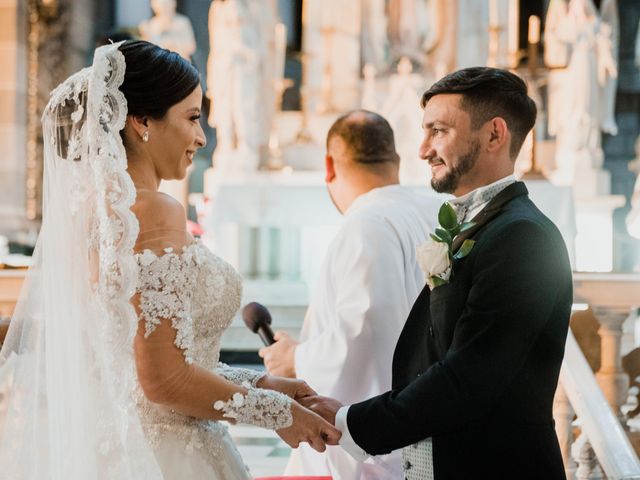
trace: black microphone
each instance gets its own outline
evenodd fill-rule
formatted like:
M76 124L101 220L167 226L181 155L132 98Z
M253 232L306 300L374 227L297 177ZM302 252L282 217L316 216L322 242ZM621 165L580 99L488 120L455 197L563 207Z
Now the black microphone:
M253 333L257 333L260 337L265 346L269 346L275 343L274 334L270 326L272 320L268 309L259 303L255 302L251 302L244 307L242 311L242 316L246 325Z

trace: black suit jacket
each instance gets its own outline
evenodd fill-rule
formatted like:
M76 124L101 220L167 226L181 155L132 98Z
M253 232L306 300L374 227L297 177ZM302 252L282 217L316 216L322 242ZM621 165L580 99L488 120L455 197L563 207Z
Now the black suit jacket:
M451 282L431 291L426 286L414 304L397 344L394 356L392 391L350 406L347 419L349 431L356 442L369 454L384 454L432 436L435 480L476 478L562 480L565 475L552 417L552 404L564 351L572 300L572 275L565 244L555 225L542 214L530 200L524 183L516 182L500 192L474 220L476 226L455 240L454 248L459 246L465 237L476 241L470 255L454 262Z

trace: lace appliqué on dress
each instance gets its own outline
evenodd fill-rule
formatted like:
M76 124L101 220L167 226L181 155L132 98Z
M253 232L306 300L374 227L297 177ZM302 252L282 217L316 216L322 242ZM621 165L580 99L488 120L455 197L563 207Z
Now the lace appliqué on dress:
M214 403L213 409L224 412L224 417L233 419L238 423L251 425L274 430L288 427L293 423L293 419L291 409L292 400L284 394L276 391L254 388L250 388L246 395L238 392L234 394L230 400L226 401L219 400Z
M224 363L219 362L216 369L216 373L233 383L240 386L244 386L247 388L256 387L259 380L267 374L254 370L242 368L237 368L231 367Z
M158 256L149 249L135 255L139 272L138 285L140 316L145 323L145 338L155 330L162 319L170 319L177 333L175 343L178 348L182 349L187 363L197 362L201 366L211 371L217 369L220 338L230 323L240 304L241 294L241 278L233 268L214 255L198 241L182 248L182 253L176 253L172 248L166 248L163 255Z
M171 319L172 325L176 332L175 345L183 351L187 363L192 363L194 359L192 354L193 344L193 321L191 315L191 299L195 284L196 278L194 274L197 264L194 256L178 255L171 248L167 248L164 255L158 256L150 250L146 250L135 256L139 267L139 278L137 291L140 295L139 306L142 318L145 322L145 339L153 332L162 319ZM188 249L184 247L183 254Z

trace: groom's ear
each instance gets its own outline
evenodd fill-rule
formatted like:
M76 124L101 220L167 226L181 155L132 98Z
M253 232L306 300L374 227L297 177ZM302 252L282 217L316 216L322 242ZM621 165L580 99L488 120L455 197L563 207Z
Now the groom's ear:
M325 181L326 183L330 183L334 179L336 175L335 170L335 164L334 160L332 156L326 153L325 158Z
M488 122L487 127L487 134L488 138L487 147L488 151L497 151L501 149L506 145L508 146L509 136L509 130L506 121L500 117L495 117Z

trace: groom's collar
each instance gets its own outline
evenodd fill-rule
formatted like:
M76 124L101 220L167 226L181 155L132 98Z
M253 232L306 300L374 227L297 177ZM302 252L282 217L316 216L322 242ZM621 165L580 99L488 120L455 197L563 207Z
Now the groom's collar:
M465 239L471 238L474 234L497 215L505 205L515 198L524 195L528 195L528 190L523 182L517 181L504 188L470 221L474 223L474 226L455 237L452 246L454 253L461 246Z

